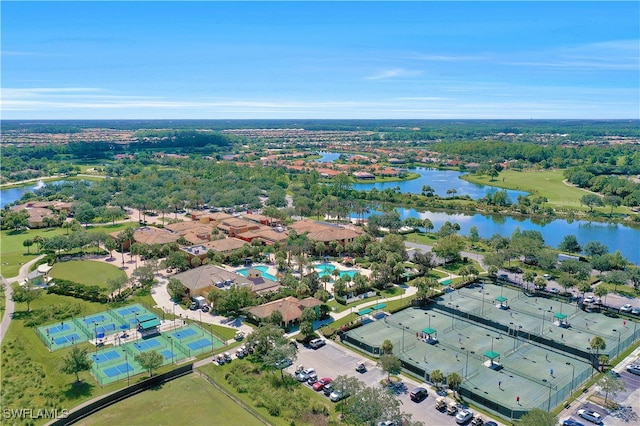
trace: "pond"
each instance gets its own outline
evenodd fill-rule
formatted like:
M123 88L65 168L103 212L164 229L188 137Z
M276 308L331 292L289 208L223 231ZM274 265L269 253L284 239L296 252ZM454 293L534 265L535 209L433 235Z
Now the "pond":
M527 218L517 218L509 216L436 212L419 212L413 209L397 208L402 220L411 217L423 219L428 218L433 223L435 232L447 221L461 225L459 235L468 235L471 228L477 227L479 235L483 238L489 238L495 234L501 234L509 238L518 227L521 231L530 230L538 231L543 235L546 245L557 248L562 241L565 235L575 235L580 245L584 246L588 241L598 241L606 245L612 253L619 250L624 257L636 265L640 265L640 229L613 223L592 222L579 220L572 221L560 219L551 220L544 223ZM368 215L380 213L372 211Z
M29 185L23 186L4 189L0 190L0 208L4 208L4 206L12 203L16 201L21 199L24 194L28 192L32 192L37 189L44 187L45 183L42 181L38 181L37 183Z
M339 158L341 154L339 153L331 152L327 152L321 151L316 154L321 155L321 158L315 160L315 162L327 162L331 163Z
M441 170L421 167L417 168L409 169L409 172L420 174L419 178L407 181L398 182L362 183L357 183L353 185L353 189L358 190L370 190L374 188L380 191L386 189L391 189L398 188L401 193L408 193L421 194L423 186L427 185L433 188L435 194L444 197L449 197L452 195L462 196L467 195L476 200L484 197L488 194L492 194L502 189L495 187L477 184L460 179L465 173L448 170ZM512 203L517 202L518 195L525 196L529 193L522 191L510 190L506 190L508 197ZM446 193L449 191L455 191L454 194Z

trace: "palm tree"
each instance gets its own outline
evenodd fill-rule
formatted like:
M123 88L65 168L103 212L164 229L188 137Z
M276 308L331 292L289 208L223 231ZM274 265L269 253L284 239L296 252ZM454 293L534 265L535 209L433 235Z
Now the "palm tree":
M383 354L391 354L393 351L393 345L389 339L385 339L387 340L384 340L381 346L381 351L382 349Z
M589 347L595 351L596 359L598 359L599 353L602 350L606 349L606 342L602 337L598 336L594 336L589 342Z

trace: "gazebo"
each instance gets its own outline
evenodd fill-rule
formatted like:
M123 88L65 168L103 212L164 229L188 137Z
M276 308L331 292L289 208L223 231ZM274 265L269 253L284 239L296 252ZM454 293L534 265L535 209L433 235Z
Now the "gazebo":
M492 369L496 369L496 370L501 368L501 364L499 363L500 355L498 352L490 351L485 352L483 358L487 360L483 360L483 364L488 367Z
M509 307L507 303L508 302L508 298L503 296L499 296L494 300L495 304L495 306L499 308L500 309L506 310L510 308Z
M567 315L562 313L556 313L554 316L554 325L564 328L569 328L570 326Z
M437 332L437 330L433 328L429 327L422 329L422 336L421 336L424 342L432 344L438 343Z

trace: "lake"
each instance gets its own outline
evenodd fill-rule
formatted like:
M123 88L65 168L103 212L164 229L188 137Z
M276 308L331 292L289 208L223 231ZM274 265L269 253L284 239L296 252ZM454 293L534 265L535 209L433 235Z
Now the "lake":
M456 191L455 195L460 196L467 195L476 200L484 197L488 194L492 194L502 189L490 186L471 183L459 178L466 173L456 171L446 170L441 170L421 167L417 168L409 169L409 172L420 174L419 178L408 181L397 182L369 183L357 183L353 185L353 189L358 190L370 190L374 188L380 191L386 189L399 188L400 193L408 193L421 194L423 185L427 185L431 186L436 194L442 197L449 197L446 191L454 189ZM510 190L506 190L508 196L512 203L517 202L518 195L525 196L529 193L522 191Z
M6 189L2 189L0 192L0 208L4 208L6 204L7 205L12 203L20 199L27 192L33 192L34 190L45 186L45 182L39 181L37 183L30 185L10 188Z
M330 152L326 152L323 151L316 153L322 157L313 161L318 162L330 162L330 163L334 161L340 157L341 153Z
M636 265L640 265L640 230L619 224L582 221L569 221L561 219L555 219L548 223L537 223L528 218L516 218L509 216L473 214L434 212L419 212L413 209L397 208L402 220L411 217L423 219L428 218L433 223L435 232L447 221L461 225L459 235L468 235L472 226L477 227L479 235L483 238L489 238L495 234L501 234L509 238L518 227L521 231L528 230L538 231L543 235L546 245L556 248L562 241L565 235L575 235L580 245L584 246L588 241L599 241L606 245L612 253L619 250L624 257Z

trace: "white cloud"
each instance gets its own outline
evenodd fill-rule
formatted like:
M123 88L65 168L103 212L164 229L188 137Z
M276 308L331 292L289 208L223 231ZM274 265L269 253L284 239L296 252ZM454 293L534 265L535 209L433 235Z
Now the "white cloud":
M375 74L365 77L366 80L377 80L390 79L398 77L403 77L416 76L422 74L422 71L413 70L409 70L402 68L393 68L389 69L383 70Z

